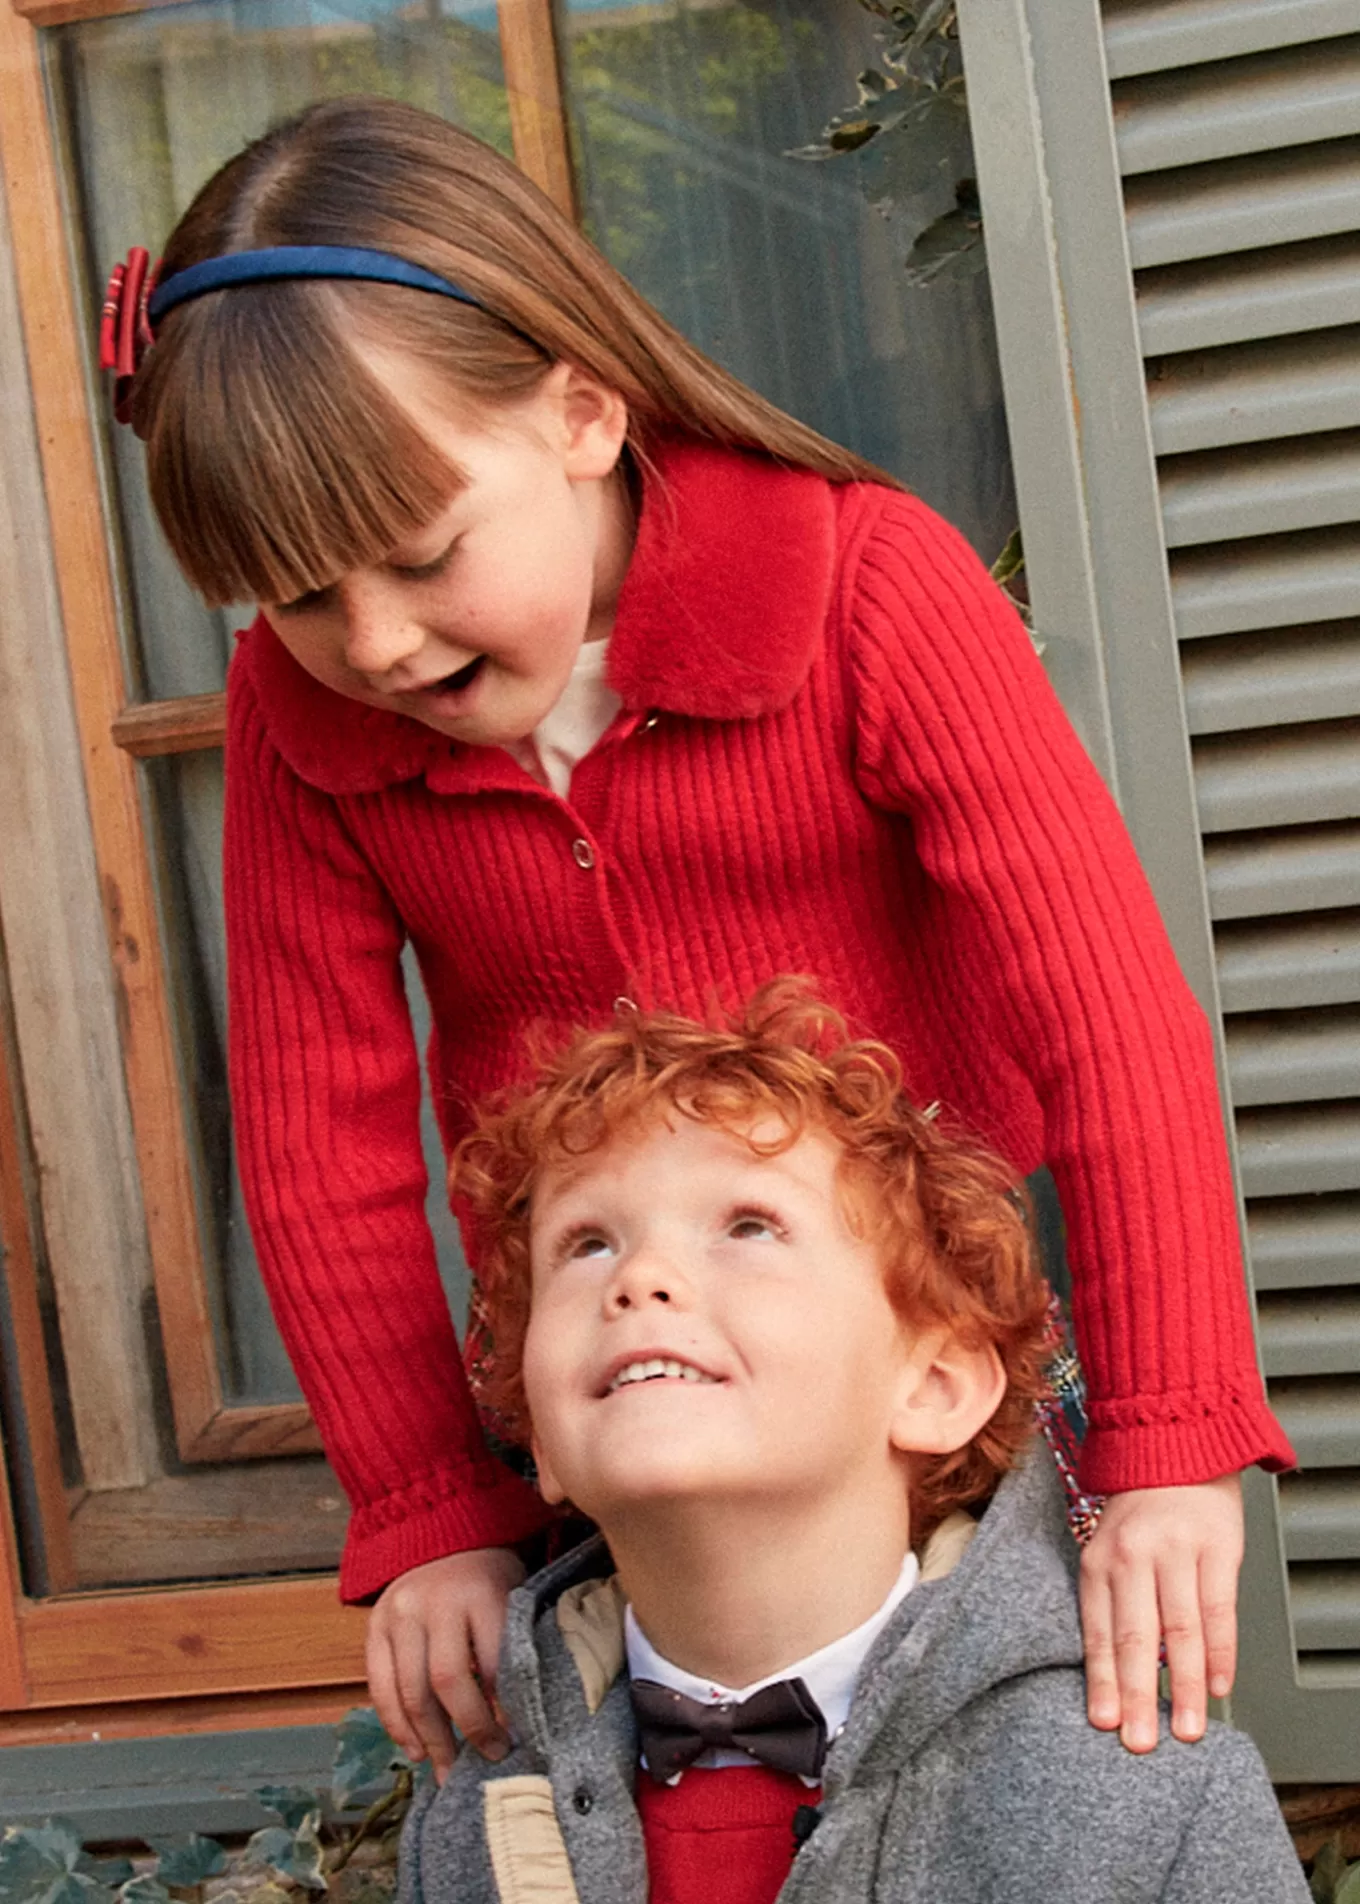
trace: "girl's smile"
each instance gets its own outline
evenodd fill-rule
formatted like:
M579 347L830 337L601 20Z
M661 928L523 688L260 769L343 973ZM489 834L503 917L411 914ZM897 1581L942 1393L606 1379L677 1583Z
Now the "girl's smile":
M353 571L291 602L263 605L263 613L285 647L312 676L347 697L406 715L468 745L503 745L527 737L558 700L583 641L608 638L632 547L632 513L618 463L628 421L621 397L565 362L553 367L530 397L475 417L452 415L435 377L405 359L372 349L369 362L462 478L442 515L379 563Z

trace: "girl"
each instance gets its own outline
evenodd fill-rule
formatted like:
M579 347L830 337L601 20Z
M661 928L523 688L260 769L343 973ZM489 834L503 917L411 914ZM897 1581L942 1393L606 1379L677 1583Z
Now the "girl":
M1077 1332L1092 1391L1082 1482L1114 1496L1082 1567L1091 1718L1138 1750L1155 1744L1158 1639L1169 1649L1177 1733L1192 1739L1233 1674L1240 1468L1291 1462L1256 1375L1210 1045L1113 806L1058 708L1022 627L959 538L882 474L770 406L687 345L508 162L442 122L392 103L348 98L315 107L245 150L205 187L173 235L149 301L134 257L105 317L124 410L147 443L152 498L179 563L210 604L260 603L230 671L226 842L232 1084L240 1162L259 1253L282 1332L353 1510L341 1591L372 1601L368 1665L378 1711L408 1750L450 1763L449 1718L489 1757L505 1749L490 1702L505 1595L524 1573L516 1548L546 1524L542 1502L487 1446L445 1307L423 1212L418 1065L398 960L410 939L433 1007L431 1070L446 1145L464 1133L469 1103L514 1077L531 1024L576 1025L645 1003L699 1015L785 970L811 973L851 1020L893 1045L919 1098L944 1098L1021 1169L1052 1167L1068 1222ZM484 1344L474 1304L464 1355L475 1391Z

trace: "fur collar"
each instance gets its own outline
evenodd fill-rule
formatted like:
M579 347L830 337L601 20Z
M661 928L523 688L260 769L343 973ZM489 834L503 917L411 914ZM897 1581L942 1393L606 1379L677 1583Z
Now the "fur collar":
M787 706L806 679L823 638L835 573L838 510L832 485L806 472L784 469L768 458L678 439L662 446L645 474L637 542L621 596L608 664L608 679L633 715L656 709L702 719L752 719ZM296 775L330 795L372 792L437 769L441 792L523 779L502 749L460 747L409 718L346 699L312 679L292 658L261 619L244 634L232 672L253 687L270 740Z

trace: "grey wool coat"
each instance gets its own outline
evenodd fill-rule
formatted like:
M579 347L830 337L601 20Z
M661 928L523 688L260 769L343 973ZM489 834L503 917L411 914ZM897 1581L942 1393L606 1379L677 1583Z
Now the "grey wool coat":
M1193 1747L1164 1736L1155 1753L1137 1758L1086 1723L1073 1543L1065 1529L1060 1491L1046 1450L1006 1479L975 1530L965 1516L945 1525L923 1558L923 1581L902 1603L866 1661L848 1721L827 1755L820 1820L796 1857L778 1904L1154 1904L1307 1904L1309 1894L1257 1751L1245 1736L1219 1725ZM498 1684L515 1743L508 1758L494 1767L465 1749L442 1789L423 1789L403 1836L398 1904L645 1904L648 1888L642 1835L632 1796L638 1761L623 1667L622 1610L604 1543L595 1541L556 1562L512 1596Z

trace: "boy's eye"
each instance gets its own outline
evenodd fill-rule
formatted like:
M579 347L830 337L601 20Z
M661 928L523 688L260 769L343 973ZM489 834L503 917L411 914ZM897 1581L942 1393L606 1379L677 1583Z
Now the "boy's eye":
M592 1259L609 1253L613 1247L609 1238L601 1229L581 1228L564 1237L554 1252L555 1259L559 1262Z
M744 1210L735 1214L729 1219L727 1230L730 1237L738 1241L767 1239L776 1240L783 1235L783 1227L773 1213L757 1210Z

